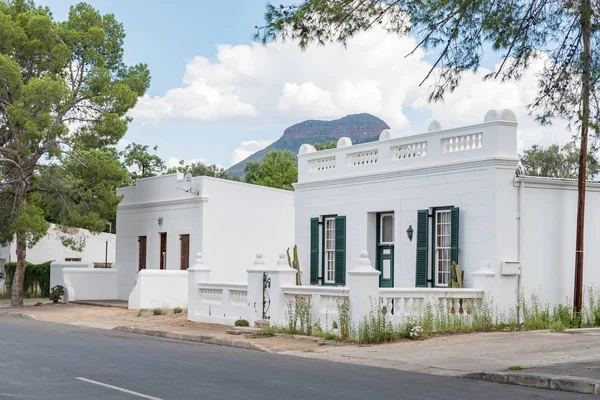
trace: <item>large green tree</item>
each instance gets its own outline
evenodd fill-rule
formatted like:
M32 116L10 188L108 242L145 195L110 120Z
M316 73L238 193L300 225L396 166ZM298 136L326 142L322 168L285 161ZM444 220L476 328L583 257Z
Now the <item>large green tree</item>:
M546 147L535 145L524 151L520 158L520 169L523 174L531 176L562 178L574 179L578 177L579 163L579 150L575 142L570 142L563 145L554 144ZM600 165L594 153L590 153L587 157L587 179L594 179L600 171Z
M0 0L0 148L2 175L0 222L5 230L2 239L16 237L17 265L12 288L12 306L22 306L23 284L27 246L33 246L48 230L44 211L34 197L43 185L35 185L36 178L42 179L48 169L46 164L53 163L62 166L69 157L77 159L77 151L114 145L125 134L129 120L127 113L149 86L150 75L146 65L127 66L123 60L124 29L112 14L103 15L89 5L81 3L71 7L67 21L54 21L49 8L36 6L31 0ZM102 216L88 213L82 205L100 192L85 188L78 207L68 208L64 219L86 220L85 225L101 231L107 221L97 222Z
M166 173L174 173L179 172L185 174L190 174L193 176L206 176L220 178L225 179L229 179L229 177L225 171L224 168L220 167L215 164L207 165L201 162L194 162L187 164L184 160L180 160L178 166L169 168Z
M259 185L288 190L293 190L292 184L297 182L298 174L296 163L296 158L292 152L283 150L270 150L260 162L250 162L245 165L245 182Z
M257 28L256 38L264 42L277 39L290 39L298 42L303 49L312 43L323 44L334 42L345 44L356 34L376 26L392 34L413 34L417 41L416 47L431 51L434 61L430 70L421 83L427 82L431 84L430 100L441 100L445 94L459 86L464 71L478 71L486 48L502 54L503 59L488 78L519 79L535 60L542 59L545 68L537 75L539 91L529 108L541 124L550 124L554 118L563 118L579 130L580 145L578 180L578 197L575 274L574 311L580 312L582 303L584 211L585 207L586 165L589 129L597 136L600 125L600 59L597 55L600 36L600 10L597 0L430 0L423 1L405 0L305 0L296 5L275 6L268 2L265 15L266 25ZM399 60L407 54L398 54Z

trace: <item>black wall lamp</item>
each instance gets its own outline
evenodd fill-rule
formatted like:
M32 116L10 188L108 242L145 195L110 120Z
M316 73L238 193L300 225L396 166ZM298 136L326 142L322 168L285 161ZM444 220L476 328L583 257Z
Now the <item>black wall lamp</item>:
M159 217L158 220L158 224L161 228L162 227L163 221L163 217Z
M407 235L409 239L409 241L412 241L414 231L413 230L412 225L409 225L409 226L406 232L407 232Z

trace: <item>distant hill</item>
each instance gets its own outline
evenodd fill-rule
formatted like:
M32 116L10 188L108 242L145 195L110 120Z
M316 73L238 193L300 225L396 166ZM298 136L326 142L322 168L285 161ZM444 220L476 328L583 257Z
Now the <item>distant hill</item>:
M246 163L260 161L266 155L269 150L288 150L296 154L302 144L306 143L310 144L336 141L342 137L349 137L354 144L367 142L377 140L382 130L390 128L383 120L370 114L364 113L350 115L331 121L309 120L293 125L287 128L279 139L264 149L257 152L231 167L226 171L230 176L234 175L243 176Z

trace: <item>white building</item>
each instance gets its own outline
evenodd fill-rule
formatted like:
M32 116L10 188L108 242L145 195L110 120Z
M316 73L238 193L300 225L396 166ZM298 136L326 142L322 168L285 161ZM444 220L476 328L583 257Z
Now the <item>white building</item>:
M348 268L359 258L361 250L367 250L374 267L380 271L380 287L412 288L419 287L448 287L451 262L456 261L465 272L465 287L484 289L498 306L514 305L518 288L523 288L526 296L539 294L543 302L560 303L573 296L577 187L575 181L517 176L517 121L511 110L490 110L482 124L443 130L437 121L432 122L429 133L396 138L391 131L383 131L378 142L354 145L346 138L339 139L337 148L318 152L310 145L302 145L299 156L299 182L295 185L296 205L295 235L301 265L305 265L302 281L325 286L342 286L346 284ZM584 284L600 286L600 248L593 243L600 233L600 213L595 212L600 204L600 184L590 183L588 187L585 241Z
M26 257L27 262L35 264L51 261L57 261L62 262L74 261L101 264L107 263L110 264L115 261L115 234L107 233L93 233L85 229L58 226L52 223L47 234L37 243L31 248L27 248ZM14 241L7 246L0 248L0 259L6 262L16 262L16 244ZM82 251L77 251L63 245L62 239L68 239L82 245Z

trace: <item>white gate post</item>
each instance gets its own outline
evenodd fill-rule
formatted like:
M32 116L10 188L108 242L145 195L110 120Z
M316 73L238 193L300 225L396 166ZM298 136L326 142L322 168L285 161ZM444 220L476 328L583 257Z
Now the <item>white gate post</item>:
M248 321L251 326L254 325L255 321L262 319L263 283L263 274L265 269L263 255L257 252L253 268L247 269L247 280L248 286L247 290L248 312Z
M202 282L208 282L210 279L210 269L204 263L202 253L197 252L195 262L193 266L187 270L188 272L188 320L193 320L193 317L196 313L197 305L200 299L199 291L197 285Z
M297 271L289 266L285 254L280 254L275 270L269 271L271 279L270 303L271 319L271 326L279 325L285 321L285 314L286 302L285 297L282 292L282 287L292 286L296 286L296 275Z
M379 299L379 278L380 272L373 268L369 259L367 251L362 251L357 266L348 272L348 281L351 317L354 328L359 328L366 316L368 316L372 306L376 306Z

